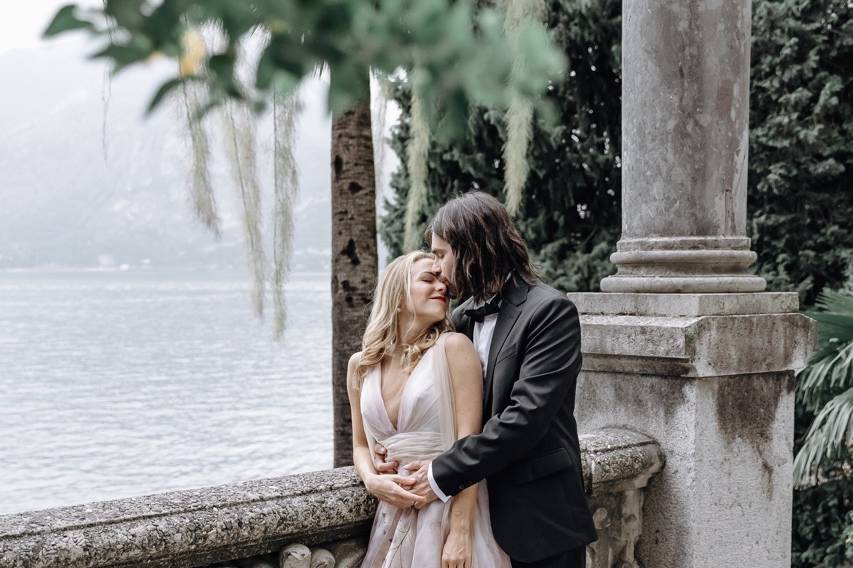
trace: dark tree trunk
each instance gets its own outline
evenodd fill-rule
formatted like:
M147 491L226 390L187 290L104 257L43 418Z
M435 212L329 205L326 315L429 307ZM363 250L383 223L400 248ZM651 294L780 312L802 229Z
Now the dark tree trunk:
M352 464L352 429L346 382L348 361L351 355L361 349L361 340L366 324L377 275L376 206L375 178L369 97L365 101L333 118L331 151L332 161L332 377L334 436L334 466L338 467Z

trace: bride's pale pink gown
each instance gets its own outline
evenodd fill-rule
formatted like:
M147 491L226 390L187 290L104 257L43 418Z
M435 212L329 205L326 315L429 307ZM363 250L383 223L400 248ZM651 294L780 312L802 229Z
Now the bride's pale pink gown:
M416 460L431 460L451 446L456 439L452 391L444 344L447 336L442 336L437 343L426 352L411 373L402 391L396 429L391 422L381 395L380 368L375 366L364 378L360 398L362 417L371 450L377 441L388 449L388 459L398 461L401 465ZM419 511L413 508L399 509L385 502L380 501L372 528L366 556L361 568L439 568L444 543L449 530L448 517L453 497L446 504L437 499ZM494 540L490 523L486 481L478 483L477 509L473 527L473 568L510 568L510 560ZM401 469L399 473L406 476L411 473Z

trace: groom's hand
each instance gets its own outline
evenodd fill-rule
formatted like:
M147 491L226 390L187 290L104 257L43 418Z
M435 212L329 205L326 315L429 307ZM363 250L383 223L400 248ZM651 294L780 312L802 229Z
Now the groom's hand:
M428 478L428 470L430 463L429 461L417 461L405 464L402 468L413 473L408 479L414 479L414 484L407 491L422 497L423 501L415 503L415 509L421 509L431 502L436 500L437 498L431 487Z
M385 447L378 443L374 447L374 452L372 456L376 471L380 474L390 474L397 473L397 470L399 463L395 461L387 462L385 460L387 453L387 451Z

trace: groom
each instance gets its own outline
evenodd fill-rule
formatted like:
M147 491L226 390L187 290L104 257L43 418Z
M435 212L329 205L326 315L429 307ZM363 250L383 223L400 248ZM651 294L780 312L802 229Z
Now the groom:
M511 558L514 568L584 568L586 545L597 539L583 486L577 428L574 414L576 379L581 367L580 328L577 310L567 297L537 279L525 243L503 206L492 195L473 191L447 202L436 214L427 232L436 258L434 268L456 297L469 297L452 314L455 329L471 338L483 364L484 374L483 432L463 438L430 463L405 464L406 470L416 471L414 485L409 491L421 495L428 502L438 498L444 501L483 479L487 479L492 529L497 542Z

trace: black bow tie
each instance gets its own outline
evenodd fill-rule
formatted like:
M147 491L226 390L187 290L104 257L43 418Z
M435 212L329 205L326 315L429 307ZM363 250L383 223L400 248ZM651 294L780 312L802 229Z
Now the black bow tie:
M498 313L500 309L500 297L496 296L490 301L476 308L471 308L464 310L464 314L476 322L483 322L487 315Z

